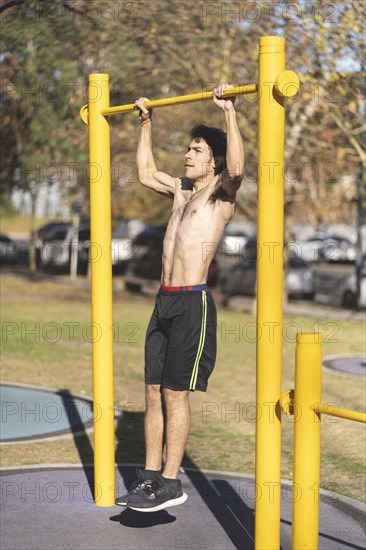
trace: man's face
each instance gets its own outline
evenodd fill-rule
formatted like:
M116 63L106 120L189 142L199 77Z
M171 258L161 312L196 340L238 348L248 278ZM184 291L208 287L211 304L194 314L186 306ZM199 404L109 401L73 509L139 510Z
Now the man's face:
M194 181L200 178L204 178L209 175L213 176L215 165L214 158L211 150L207 143L202 138L198 141L193 140L189 145L185 157L185 177Z

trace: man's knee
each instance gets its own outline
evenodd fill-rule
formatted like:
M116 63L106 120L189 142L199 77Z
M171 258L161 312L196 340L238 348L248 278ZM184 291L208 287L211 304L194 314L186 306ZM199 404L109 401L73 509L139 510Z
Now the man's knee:
M146 403L148 406L152 406L156 405L161 404L162 399L161 390L160 384L146 384L145 387L145 391Z
M166 404L169 405L170 403L174 403L183 402L189 399L189 391L187 390L174 390L167 388L162 388L163 397Z

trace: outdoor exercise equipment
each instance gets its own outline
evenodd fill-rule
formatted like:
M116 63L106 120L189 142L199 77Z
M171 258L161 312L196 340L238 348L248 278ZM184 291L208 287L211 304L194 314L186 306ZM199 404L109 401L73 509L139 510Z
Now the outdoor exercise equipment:
M243 86L225 92L228 96L241 93L257 93L259 105L258 168L258 247L262 250L268 250L274 243L278 254L258 254L258 308L257 321L260 334L257 345L257 409L264 411L278 402L281 392L282 331L283 227L284 145L284 97L294 97L299 88L299 80L295 73L285 70L285 43L282 37L268 36L260 38L259 63L259 84ZM113 366L111 232L110 159L110 137L109 116L135 110L135 105L109 107L109 76L105 74L90 74L89 79L89 104L81 109L81 119L89 124L90 154L90 200L93 345L93 376L95 411L96 417L94 438L95 454L95 486L96 504L103 506L114 505L114 421ZM259 548L279 547L280 533L280 491L276 492L273 499L268 483L280 485L281 424L280 415L260 414L257 421L256 466L256 486L261 495L256 504L256 539ZM148 102L147 107L160 107L211 99L212 93L205 92ZM274 339L272 334L275 327L276 331ZM271 289L267 283L271 279Z
M259 82L229 89L223 96L257 93L258 97L258 248L257 285L257 371L256 476L255 544L257 549L280 549L281 441L282 335L283 237L284 188L284 139L285 99L295 96L299 89L299 79L294 72L285 70L285 42L283 37L267 36L259 38ZM99 506L113 506L115 497L113 359L111 231L110 154L110 137L109 116L136 110L134 104L111 107L109 103L109 75L92 73L89 77L89 103L80 110L81 119L89 126L90 152L90 191L93 357L93 377L95 412L94 439L95 501ZM150 101L145 106L152 108L210 100L213 92L204 92ZM307 545L309 529L305 529L297 548L317 548Z

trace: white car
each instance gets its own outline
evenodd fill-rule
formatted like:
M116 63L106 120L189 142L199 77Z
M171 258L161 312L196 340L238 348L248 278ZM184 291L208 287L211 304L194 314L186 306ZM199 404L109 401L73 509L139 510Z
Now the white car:
M37 244L38 266L44 268L62 270L69 269L70 265L72 244L73 240L74 230L71 224L55 224L43 239L38 239ZM81 272L86 272L89 260L89 254L98 259L98 245L90 242L90 222L82 222L79 227L78 242L78 262ZM131 240L127 238L118 238L112 237L111 246L111 254L112 266L115 267L127 261L133 257L134 251Z
M112 265L115 266L123 262L125 262L133 258L135 252L135 248L131 240L126 238L118 238L112 237L111 249L112 253Z
M314 237L307 239L303 241L296 241L289 243L288 247L295 252L297 256L307 262L315 262L320 261L321 257L320 252L321 246L326 236L314 236Z
M53 227L42 240L37 240L37 247L39 251L39 267L49 269L61 269L65 268L69 269L71 258L71 251L74 231L71 224L60 224ZM79 228L78 243L78 262L85 270L89 260L90 236L90 227L89 223L81 223Z
M227 297L234 295L256 295L256 283L257 267L255 258L251 259L248 258L234 263L222 271L219 277L219 287L221 292ZM312 299L314 294L314 281L312 268L301 259L296 257L288 260L285 276L286 287L288 298L299 298Z
M295 241L289 244L294 251L296 250L297 256L308 262L318 262L322 261L327 262L353 262L356 257L356 248L354 244L347 239L336 236L315 235L315 236L303 241Z
M321 247L320 252L321 259L327 262L351 262L355 261L356 255L356 246L351 242L347 239L335 236L330 236L323 240Z
M248 237L243 231L231 229L226 229L223 236L218 248L218 253L224 255L235 255L239 256L242 255L245 246L248 241Z

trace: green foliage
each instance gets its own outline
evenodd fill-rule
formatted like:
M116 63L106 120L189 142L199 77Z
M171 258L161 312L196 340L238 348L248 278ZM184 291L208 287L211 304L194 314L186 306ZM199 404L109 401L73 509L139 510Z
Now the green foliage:
M287 173L286 199L287 209L296 219L316 224L332 221L349 221L353 196L342 185L342 175L353 175L358 161L365 158L362 103L364 99L361 20L364 13L364 4L357 0L334 4L325 2L241 3L230 0L223 2L181 2L177 0L142 1L126 3L109 0L90 4L87 0L45 2L27 0L2 4L3 28L0 51L4 93L1 98L3 158L1 170L2 190L9 191L14 184L27 188L32 180L42 184L46 177L59 177L67 195L82 191L86 203L88 192L88 129L79 119L79 110L87 101L88 73L105 72L110 75L112 105L128 103L143 95L152 99L211 89L219 82L228 81L237 84L257 81L258 39L264 35L279 34L285 36L287 47L287 67L299 73L302 83L301 94L287 105L286 161L295 168ZM158 221L166 217L167 203L139 186L129 173L134 161L139 128L134 114L113 118L111 150L114 173L112 179L113 211L116 216L131 217L136 215ZM159 169L177 175L181 174L183 154L189 129L199 121L218 126L222 124L221 114L210 104L197 104L157 111L154 115L154 149ZM256 214L257 108L250 97L237 98L238 121L245 141L248 167L242 193L238 195L238 212L254 220ZM331 164L334 168L334 177L328 179L326 171ZM18 180L14 180L15 167L19 167ZM35 173L35 166L43 168Z

